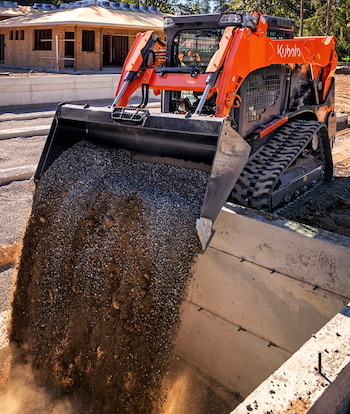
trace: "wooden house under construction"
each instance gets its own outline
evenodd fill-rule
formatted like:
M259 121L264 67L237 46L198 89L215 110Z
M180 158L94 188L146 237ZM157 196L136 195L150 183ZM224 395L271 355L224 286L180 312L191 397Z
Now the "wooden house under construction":
M163 25L163 14L154 8L145 8L141 9L124 3L115 3L103 1L90 5L86 1L69 4L68 8L56 10L46 10L37 6L32 12L5 19L0 21L0 49L1 61L7 65L34 68L50 68L59 70L63 68L84 69L97 69L101 70L106 67L117 67L122 66L126 56L135 39L137 33L141 31L154 30L160 38L164 38Z

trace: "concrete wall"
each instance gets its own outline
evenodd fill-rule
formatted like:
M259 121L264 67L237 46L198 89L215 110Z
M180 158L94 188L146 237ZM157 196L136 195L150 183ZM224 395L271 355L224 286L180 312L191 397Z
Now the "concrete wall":
M349 270L350 266L349 238L310 228L285 220L268 220L270 216L251 212L227 205L222 210L215 224L216 232L205 254L199 256L194 267L194 275L190 285L187 300L183 308L182 321L174 354L213 378L228 389L240 393L244 398L286 361L315 333L345 306L350 298Z
M348 305L317 333L311 337L307 343L273 374L265 381L243 402L234 410L231 414L245 414L251 411L258 413L299 413L318 414L322 413L329 414L348 414L349 410L350 392L350 309Z
M31 104L56 103L66 101L96 100L101 99L111 99L112 104L120 77L118 74L106 74L104 75L67 75L28 77L0 77L0 106L24 105Z

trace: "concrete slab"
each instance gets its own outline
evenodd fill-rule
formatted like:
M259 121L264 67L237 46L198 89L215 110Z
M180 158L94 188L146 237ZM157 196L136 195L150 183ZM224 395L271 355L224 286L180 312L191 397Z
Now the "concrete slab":
M227 204L220 214L215 224L216 232L206 252L198 257L193 269L194 274L190 284L186 303L183 308L182 321L175 350L176 355L219 382L225 387L240 393L244 397L283 363L332 317L340 311L350 298L349 273L350 258L348 238L321 232L315 228L301 226L297 223L282 219L277 219L262 213L250 211ZM256 411L264 414L269 411ZM270 412L285 412L276 410Z
M0 170L0 186L8 184L12 182L12 181L16 181L29 180L34 174L36 170L37 166L35 165L25 165L25 166L9 168Z
M0 78L0 88L2 92L0 96L0 107L3 106L51 103L58 103L64 101L91 100L102 99L113 99L120 77L118 74L106 74L102 75L58 75L35 77L6 77Z
M266 214L236 206L231 204L226 204L217 219L214 226L216 232L210 246L218 250L249 261L271 270L275 271L312 285L346 297L350 296L350 279L348 278L350 262L350 238L298 223Z
M182 323L175 346L174 354L189 363L227 388L236 392L245 397L252 391L269 375L291 356L289 352L278 347L271 346L269 342L256 336L249 332L234 325L230 322L218 317L210 312L191 303L187 302L184 307L182 315Z
M57 75L34 77L4 77L0 78L0 88L1 92L0 99L0 107L7 107L17 105L27 105L51 103L68 102L103 100L108 100L111 104L115 95L119 80L121 75L114 73L109 74L102 74L96 75L92 74L86 75ZM140 88L132 96L140 99L142 94ZM159 95L157 98L151 91L150 96L150 100L160 100Z
M218 317L230 322L235 325L237 329L241 327L247 331L292 353L298 350L312 334L318 330L335 315L349 302L350 298L337 295L320 288L316 289L311 285L265 268L209 247L205 254L199 256L194 268L194 273L187 299L192 303Z
M348 115L346 114L336 114L336 119L337 123L348 123Z
M317 414L321 413L334 414L347 414L349 409L350 393L350 306L347 306L318 332L297 352L273 374L268 378L234 410L231 414L264 413L280 413Z
M0 133L0 140L1 140L18 137L30 137L43 135L47 135L49 131L51 126L51 121L50 124L48 124L41 126L28 127L28 126L24 127L5 130L1 130Z

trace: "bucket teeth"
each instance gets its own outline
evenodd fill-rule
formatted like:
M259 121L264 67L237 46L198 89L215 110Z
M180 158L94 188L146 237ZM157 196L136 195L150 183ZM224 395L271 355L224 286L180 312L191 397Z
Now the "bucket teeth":
M197 219L196 224L197 233L200 241L202 245L202 249L204 250L208 247L209 242L213 235L212 226L212 220L202 217L199 219Z

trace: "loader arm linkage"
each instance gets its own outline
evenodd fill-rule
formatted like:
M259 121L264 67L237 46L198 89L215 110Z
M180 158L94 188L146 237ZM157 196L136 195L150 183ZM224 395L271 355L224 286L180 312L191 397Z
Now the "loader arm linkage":
M227 26L220 42L219 48L213 56L208 65L205 74L198 74L194 77L188 73L163 73L157 68L165 62L161 60L153 61L147 65L143 56L147 55L155 43L157 51L161 47L157 41L150 42L150 38L156 39L155 34L150 31L139 35L126 60L116 95L119 99L113 103L118 106L126 106L131 95L143 85L147 85L157 95L162 90L204 92L209 84L208 97L217 92L216 104L217 108L215 115L219 118L229 116L232 106L239 106L240 100L237 91L248 74L257 69L269 66L273 64L309 64L315 83L321 70L323 70L320 80L322 88L315 84L320 103L324 102L331 84L331 80L336 68L337 58L334 48L335 42L335 36L299 38L284 40L274 40L266 36L267 24L266 20L261 13L253 13L252 20L258 21L253 26L241 28Z

